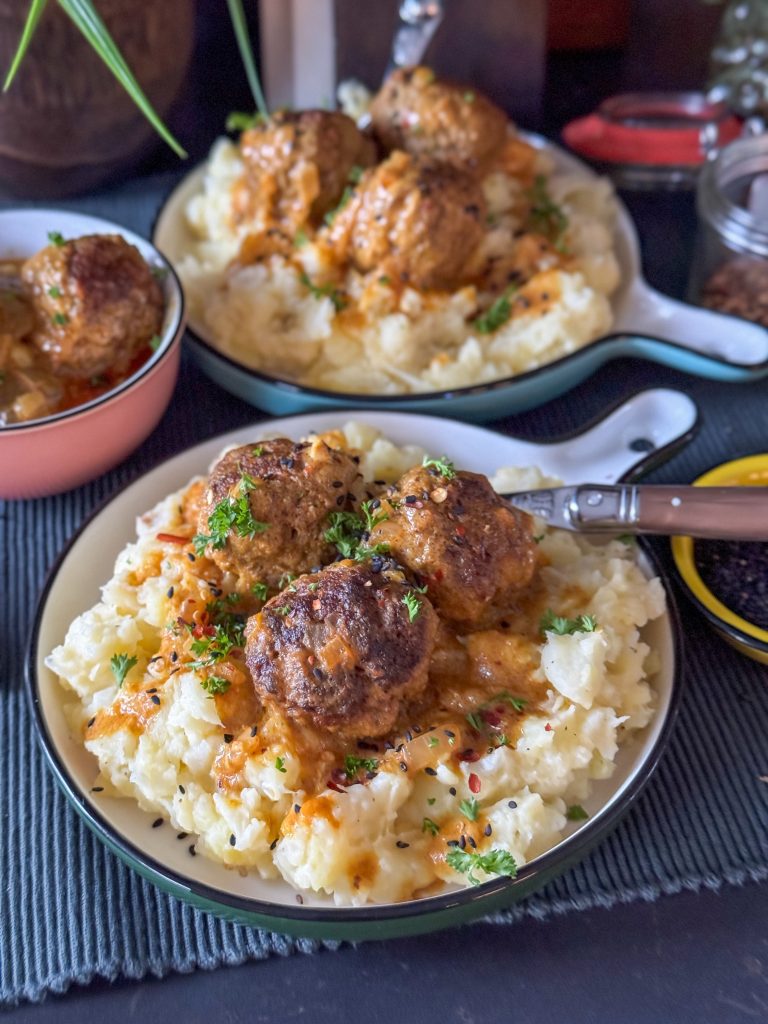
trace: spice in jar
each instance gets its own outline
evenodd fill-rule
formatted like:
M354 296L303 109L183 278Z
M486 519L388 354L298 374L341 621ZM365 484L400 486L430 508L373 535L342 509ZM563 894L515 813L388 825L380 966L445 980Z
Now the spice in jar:
M768 544L761 542L711 540L697 540L694 546L694 559L702 580L713 595L723 604L744 619L761 629L768 629Z
M701 294L701 303L708 308L754 321L768 327L768 261L753 259L746 257L737 257L726 262L715 271L704 285Z

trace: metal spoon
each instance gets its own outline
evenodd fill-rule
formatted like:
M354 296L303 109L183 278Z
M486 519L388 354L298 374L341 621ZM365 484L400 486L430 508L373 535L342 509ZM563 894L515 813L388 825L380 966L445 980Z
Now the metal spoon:
M768 487L716 487L584 484L503 495L513 506L544 519L549 526L585 533L611 533L683 535L702 538L768 541Z

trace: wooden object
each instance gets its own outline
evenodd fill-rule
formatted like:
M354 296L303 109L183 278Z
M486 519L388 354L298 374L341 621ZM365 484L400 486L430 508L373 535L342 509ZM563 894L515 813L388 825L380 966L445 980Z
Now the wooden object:
M61 9L50 3L10 91L0 97L0 186L12 194L29 198L53 198L84 191L134 164L157 140L154 131ZM98 10L135 75L162 118L166 114L183 83L191 55L194 36L194 0L99 0ZM25 0L0 0L0 70L5 74L20 36L28 5Z

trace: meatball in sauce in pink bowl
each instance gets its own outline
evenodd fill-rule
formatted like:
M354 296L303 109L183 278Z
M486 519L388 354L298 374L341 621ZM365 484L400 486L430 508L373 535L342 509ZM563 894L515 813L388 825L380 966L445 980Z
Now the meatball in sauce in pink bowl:
M183 295L175 274L163 256L146 239L107 221L66 211L48 210L10 210L0 213L0 499L29 498L58 493L95 478L128 456L151 433L168 405L177 376L184 323Z

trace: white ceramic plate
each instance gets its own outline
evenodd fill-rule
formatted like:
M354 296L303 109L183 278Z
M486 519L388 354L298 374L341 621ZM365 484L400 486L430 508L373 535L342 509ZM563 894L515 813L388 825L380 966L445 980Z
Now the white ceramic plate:
M324 413L263 422L210 440L170 459L118 494L88 522L61 557L42 596L29 654L28 683L43 748L61 785L87 823L132 866L168 890L196 904L238 920L301 934L356 937L414 932L473 917L509 903L541 884L582 854L611 826L632 800L654 766L669 727L677 666L675 628L670 612L647 629L648 640L659 654L662 668L654 682L659 708L650 726L620 750L613 778L598 784L586 805L591 820L571 827L571 833L550 852L526 865L515 880L498 879L481 886L403 904L357 908L335 908L329 899L305 896L303 905L297 905L295 891L285 883L241 875L203 857L191 857L170 826L151 828L155 814L143 813L133 801L91 793L98 768L95 759L69 731L63 712L63 692L54 674L45 667L44 658L62 640L73 618L99 600L99 588L109 578L117 553L135 536L135 518L197 474L203 473L225 445L248 443L278 432L297 439L311 430L326 430L353 418L375 425L397 444L418 443L433 452L445 453L459 465L488 474L505 465L535 465L570 482L588 480L612 483L649 458L635 444L639 435L657 458L689 438L696 421L695 405L678 392L650 391L639 394L586 432L555 444L531 444L454 421L393 413ZM648 575L656 574L648 556L640 551L640 563Z

